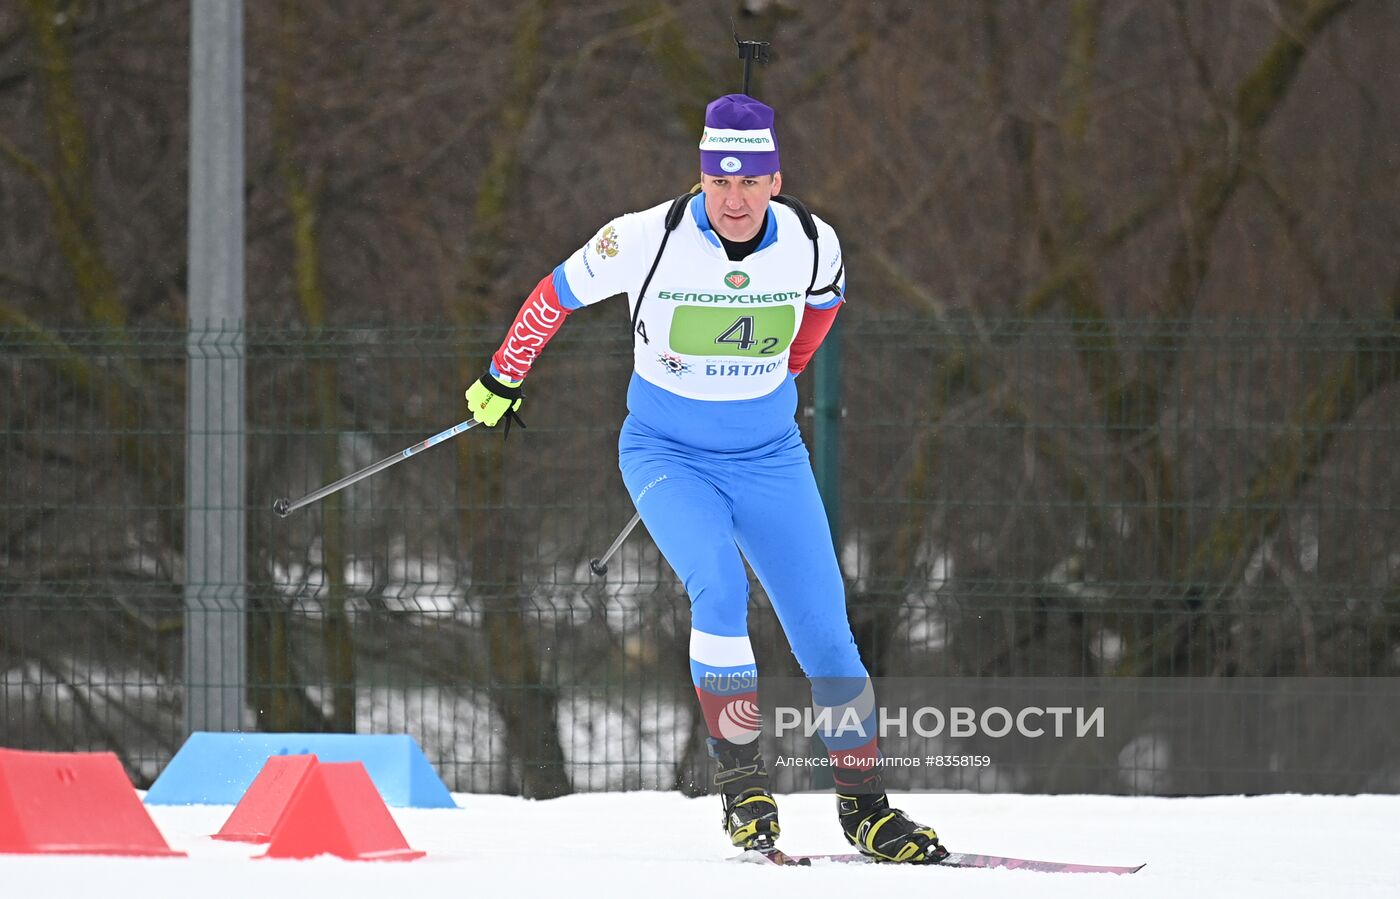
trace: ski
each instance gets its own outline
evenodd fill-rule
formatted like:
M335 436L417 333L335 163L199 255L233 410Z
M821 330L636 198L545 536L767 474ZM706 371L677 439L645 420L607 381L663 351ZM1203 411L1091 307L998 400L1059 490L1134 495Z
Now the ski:
M1135 873L1144 867L1146 863L1133 866L1122 866L1067 863L968 853L951 853L947 858L931 866L965 868L996 868L1022 870L1050 873L1102 873L1119 875ZM827 862L841 864L877 864L876 860L857 853L802 855L789 854L777 849L764 852L751 850L738 857L740 861L787 866L810 866L814 862Z

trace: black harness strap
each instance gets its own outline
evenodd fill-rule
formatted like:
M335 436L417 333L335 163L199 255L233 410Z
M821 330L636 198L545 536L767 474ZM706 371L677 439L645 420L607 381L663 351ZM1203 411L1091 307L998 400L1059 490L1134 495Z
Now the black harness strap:
M812 215L802 202L793 196L780 194L771 199L789 207L797 216L804 232L812 243L813 255L812 273L807 291L807 296L816 296L831 293L841 294L839 285L844 268L844 263L839 267L835 280L829 285L819 290L814 289L819 265L818 232ZM687 206L697 191L693 190L673 200L665 218L665 231L657 254L643 283L633 310L631 325L635 342L642 304L647 290L661 259L671 234L678 226L684 215ZM646 344L650 341L644 333L641 337Z
M641 307L647 290L661 259L670 236L678 226L684 214L687 204L697 191L693 190L674 199L665 218L665 228L658 252L643 283L633 310L631 325L634 343L635 342ZM649 339L643 333L643 341L649 344Z
M794 197L783 194L773 197L773 200L789 207L798 217L804 232L812 243L813 249L813 266L807 294L811 295L816 279L819 261L818 257L817 232L813 217L803 203Z
M790 195L780 194L772 199L787 206L796 213L804 231L813 244L813 263L812 274L807 292L807 296L817 296L829 293L841 294L839 286L844 269L844 261L840 267L833 282L820 290L815 289L815 285L819 263L818 233L811 213L800 200Z
M844 262L842 262L837 271L834 281L826 287L819 290L808 290L808 296L817 296L829 293L834 293L840 296L841 292L839 285L844 271Z

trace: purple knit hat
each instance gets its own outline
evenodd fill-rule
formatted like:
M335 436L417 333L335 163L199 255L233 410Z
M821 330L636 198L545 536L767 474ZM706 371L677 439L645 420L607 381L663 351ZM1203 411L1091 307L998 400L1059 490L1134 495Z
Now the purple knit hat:
M773 127L774 111L768 106L744 94L730 94L712 101L706 108L705 127L699 146L701 151L701 172L715 176L756 175L771 174L780 170L778 147Z

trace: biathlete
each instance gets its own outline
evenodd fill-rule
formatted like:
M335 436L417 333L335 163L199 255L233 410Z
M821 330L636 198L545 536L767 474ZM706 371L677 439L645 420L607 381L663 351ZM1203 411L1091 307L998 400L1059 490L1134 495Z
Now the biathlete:
M688 592L693 617L689 648L692 677L709 732L727 835L739 848L771 849L781 829L758 739L757 670L747 628L747 560L766 591L800 666L811 682L814 703L842 722L854 708L862 728L822 734L833 764L841 828L858 851L881 861L929 863L948 855L933 829L890 807L877 767L873 690L850 631L842 579L822 502L796 420L796 380L824 339L845 297L845 276L839 240L832 227L781 193L782 179L772 108L744 94L730 94L708 104L700 147L700 192L616 218L535 286L482 375L465 393L473 418L490 427L514 416L522 401L522 384L545 345L573 311L621 293L628 295L633 323L634 367L619 444L620 472L646 528Z

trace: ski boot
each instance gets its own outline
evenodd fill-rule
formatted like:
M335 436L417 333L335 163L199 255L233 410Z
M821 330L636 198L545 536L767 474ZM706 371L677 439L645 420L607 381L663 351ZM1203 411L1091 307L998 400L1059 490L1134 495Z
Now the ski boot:
M713 782L720 788L723 807L722 825L733 845L744 850L771 851L780 832L777 805L769 789L769 776L756 740L752 744L740 745L710 737L708 741L711 756L717 760L718 768Z
M936 832L931 828L912 821L903 811L891 808L878 772L836 768L834 772L840 822L847 841L863 855L880 862L937 864L950 854L939 842Z

